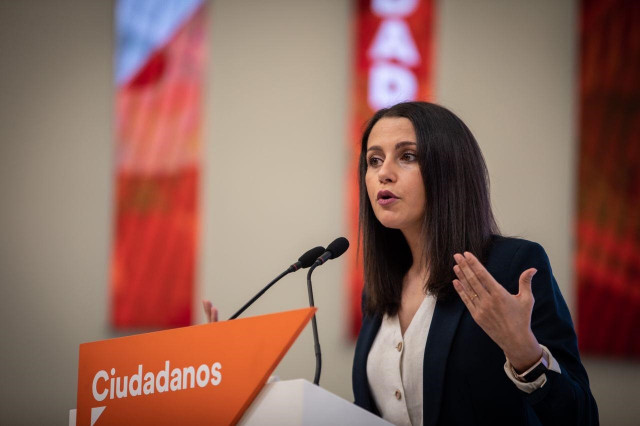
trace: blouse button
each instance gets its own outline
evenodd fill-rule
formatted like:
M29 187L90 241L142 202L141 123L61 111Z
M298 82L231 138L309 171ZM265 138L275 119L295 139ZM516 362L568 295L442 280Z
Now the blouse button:
M400 390L396 390L395 392L395 396L397 400L401 400L402 396L402 392L401 394Z
M399 342L396 347L396 349L400 352L402 351L403 343L401 342Z

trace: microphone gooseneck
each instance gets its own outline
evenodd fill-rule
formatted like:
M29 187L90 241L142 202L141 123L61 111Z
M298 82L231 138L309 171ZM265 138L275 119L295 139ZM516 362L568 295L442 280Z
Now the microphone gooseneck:
M297 262L293 264L286 270L281 273L274 279L270 282L252 298L235 313L228 320L236 319L241 314L259 298L272 286L278 281L288 274L296 271L302 268L307 268L313 265L316 258L325 251L324 247L319 246L311 249L306 252L299 258Z
M314 347L316 362L316 366L313 383L318 386L320 377L322 361L321 356L321 352L318 333L317 328L316 315L314 314L311 319L314 342ZM310 268L307 275L307 283L308 295L310 307L315 307L314 302L312 287L311 276L315 268L321 264L314 263Z
M315 307L314 303L311 276L315 268L323 264L330 259L334 259L342 255L349 248L349 243L347 239L343 237L339 237L332 242L322 254L318 257L310 268L307 275L307 283L308 295L310 307ZM314 314L311 318L314 341L314 347L316 359L316 368L314 376L314 384L318 386L321 372L322 361L321 352L317 328L316 315Z
M235 313L228 319L231 320L235 319L241 314L250 306L260 297L272 286L278 281L285 276L291 272L289 269L287 269L270 282L261 290L246 303Z

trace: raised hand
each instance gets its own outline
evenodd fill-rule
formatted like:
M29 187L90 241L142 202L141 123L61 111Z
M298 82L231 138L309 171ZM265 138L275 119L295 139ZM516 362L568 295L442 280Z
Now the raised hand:
M205 315L207 319L207 322L217 322L218 320L218 309L213 306L211 301L207 300L203 300L203 306Z
M542 349L534 335L531 329L531 317L534 303L534 299L531 288L531 280L537 271L534 267L526 270L519 277L519 293L515 295L511 294L500 284L493 277L473 254L465 251L464 255L455 254L454 258L457 264L453 268L458 279L453 281L454 287L476 322L495 343L501 348L512 365L519 372L525 371L539 360L542 354Z

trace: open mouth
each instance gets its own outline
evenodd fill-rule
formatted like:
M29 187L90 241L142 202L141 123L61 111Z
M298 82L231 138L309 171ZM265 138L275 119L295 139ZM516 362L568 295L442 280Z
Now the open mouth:
M377 195L377 202L381 205L386 205L392 203L398 199L398 197L390 191L386 190L382 191L379 191Z

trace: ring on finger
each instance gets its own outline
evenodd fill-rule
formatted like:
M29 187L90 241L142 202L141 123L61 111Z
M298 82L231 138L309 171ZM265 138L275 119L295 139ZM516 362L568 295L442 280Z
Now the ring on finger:
M479 296L477 295L479 294L475 293L471 296L470 300L473 301L474 299L475 298Z

